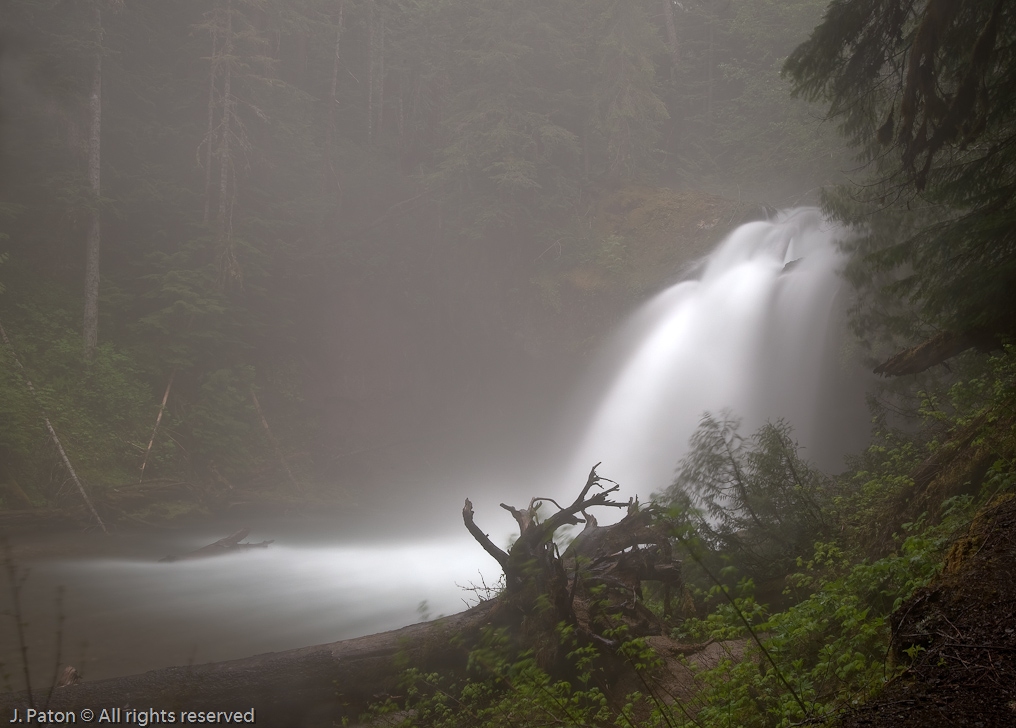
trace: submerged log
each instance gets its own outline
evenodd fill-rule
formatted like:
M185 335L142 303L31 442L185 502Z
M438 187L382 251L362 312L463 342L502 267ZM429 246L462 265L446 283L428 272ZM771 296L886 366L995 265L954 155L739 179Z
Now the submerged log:
M181 556L169 556L159 559L161 563L198 559L211 557L253 548L267 548L274 540L263 541L258 543L239 543L249 535L250 528L243 528L230 535L194 551Z

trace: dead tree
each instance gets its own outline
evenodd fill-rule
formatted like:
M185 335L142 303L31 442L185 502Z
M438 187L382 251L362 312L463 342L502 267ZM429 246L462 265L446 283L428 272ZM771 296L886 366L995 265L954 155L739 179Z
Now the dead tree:
M501 565L505 576L505 589L492 613L492 624L509 627L521 648L533 650L543 667L553 670L560 658L555 631L561 622L575 626L580 636L599 645L616 646L614 631L624 623L632 636L661 633L663 624L643 603L642 583L649 580L663 583L665 608L669 609L670 591L682 588L680 562L673 560L666 521L655 507L642 507L637 501L619 502L609 499L620 487L596 473L599 462L591 471L578 497L566 507L549 498L535 496L524 510L501 504L519 523L520 536L507 552L497 547L475 523L471 501L465 500L463 520L472 537ZM627 508L627 515L618 523L601 527L588 510L596 507ZM585 523L585 527L562 556L554 539L558 528ZM544 520L539 519L539 508L547 502L559 509Z

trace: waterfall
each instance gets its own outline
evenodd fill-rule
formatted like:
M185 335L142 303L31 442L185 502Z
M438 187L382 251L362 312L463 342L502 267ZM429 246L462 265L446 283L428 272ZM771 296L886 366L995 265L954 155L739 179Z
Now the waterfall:
M767 421L783 418L791 424L807 458L834 469L843 454L859 444L866 420L865 378L849 354L843 326L846 293L840 273L844 260L838 244L848 234L812 207L783 211L773 220L747 223L734 230L698 267L697 274L668 288L641 307L614 338L604 354L610 373L591 386L602 396L591 413L570 469L573 482L594 463L603 461L600 472L645 497L667 486L703 413L727 410L744 419L742 433L748 435Z
M836 243L846 234L813 209L798 209L739 227L698 265L696 275L665 290L644 305L613 338L585 388L586 412L581 419L581 438L569 463L542 463L543 481L525 481L514 503L549 492L570 502L592 464L603 460L599 473L622 484L620 495L646 497L668 485L703 412L730 409L744 419L744 435L769 420L783 417L792 423L809 459L828 465L863 442L865 378L844 350L843 320L846 292L838 272L844 261ZM254 526L259 538L278 540L270 549L202 561L162 564L155 561L167 553L186 553L238 528L238 522L209 523L121 545L130 558L70 558L37 565L22 599L31 614L32 668L38 682L49 678L58 634L66 641L68 659L92 678L119 675L168 665L236 658L260 652L325 642L393 628L422 618L416 606L425 599L435 614L456 612L470 596L454 585L480 579L491 585L498 579L498 566L466 534L457 516L462 499L457 492L442 512L447 532L438 541L389 543L383 531L358 541L360 530L327 516L289 520L276 516ZM500 546L513 531L511 519L498 520L497 501L514 499L500 483L476 500L481 519ZM67 623L60 633L53 594L57 585L67 586ZM64 552L80 549L84 538L100 539L107 550L110 536L68 534ZM0 631L0 655L16 654L11 633ZM475 498L480 486L471 480L461 491ZM80 643L89 639L87 664Z

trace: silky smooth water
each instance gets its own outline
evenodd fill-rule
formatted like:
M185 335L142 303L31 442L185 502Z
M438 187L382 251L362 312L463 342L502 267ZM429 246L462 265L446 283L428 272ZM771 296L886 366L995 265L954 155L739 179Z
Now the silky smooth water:
M645 497L667 486L703 414L729 412L743 419L743 434L747 435L767 421L787 420L809 456L827 467L836 467L838 457L855 445L867 419L864 394L867 377L861 374L844 336L845 287L839 273L844 261L838 245L847 232L825 220L818 209L803 208L782 212L773 220L748 223L736 229L700 264L698 274L663 291L636 312L602 355L613 363L592 388L602 394L585 416L584 431L573 459L570 478L577 479L594 463L602 461L601 474L625 484Z
M122 555L110 557L65 557L23 561L18 568L30 570L19 594L35 688L49 686L58 652L62 663L74 665L87 680L136 673L165 666L207 663L346 639L392 629L463 610L477 596L458 587L498 581L498 565L464 533L410 542L373 541L343 542L319 526L296 534L292 525L253 532L250 540L277 539L270 547L200 560L158 563L159 555L185 553L228 534L236 525L206 526L161 537L158 552L136 537L118 549ZM5 616L0 629L0 658L8 675L0 690L24 687L13 616ZM63 537L70 551L75 542L86 548L102 547L97 542L121 537L76 533L73 539ZM9 590L0 591L0 611L13 612ZM58 607L57 594L62 587L62 603Z

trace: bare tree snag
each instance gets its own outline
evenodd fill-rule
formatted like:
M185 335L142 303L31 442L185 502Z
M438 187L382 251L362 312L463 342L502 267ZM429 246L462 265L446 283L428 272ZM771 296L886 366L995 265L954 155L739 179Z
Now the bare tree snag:
M575 626L580 636L601 645L614 645L613 639L604 635L624 623L634 635L660 634L663 624L643 603L642 583L647 580L663 583L665 607L669 611L670 591L683 589L679 562L673 559L666 521L654 507L641 507L636 501L616 502L609 498L620 486L598 475L594 465L578 497L566 507L549 498L534 497L525 510L501 504L519 523L520 536L507 552L498 549L474 522L472 505L468 499L463 510L464 522L472 537L503 566L506 588L492 614L494 623L511 628L523 648L533 649L545 668L552 670L561 657L554 634L561 621ZM629 512L619 523L601 527L587 510L597 507L624 508ZM562 557L553 538L560 527L585 523L585 527ZM549 502L559 510L540 521L539 508Z

